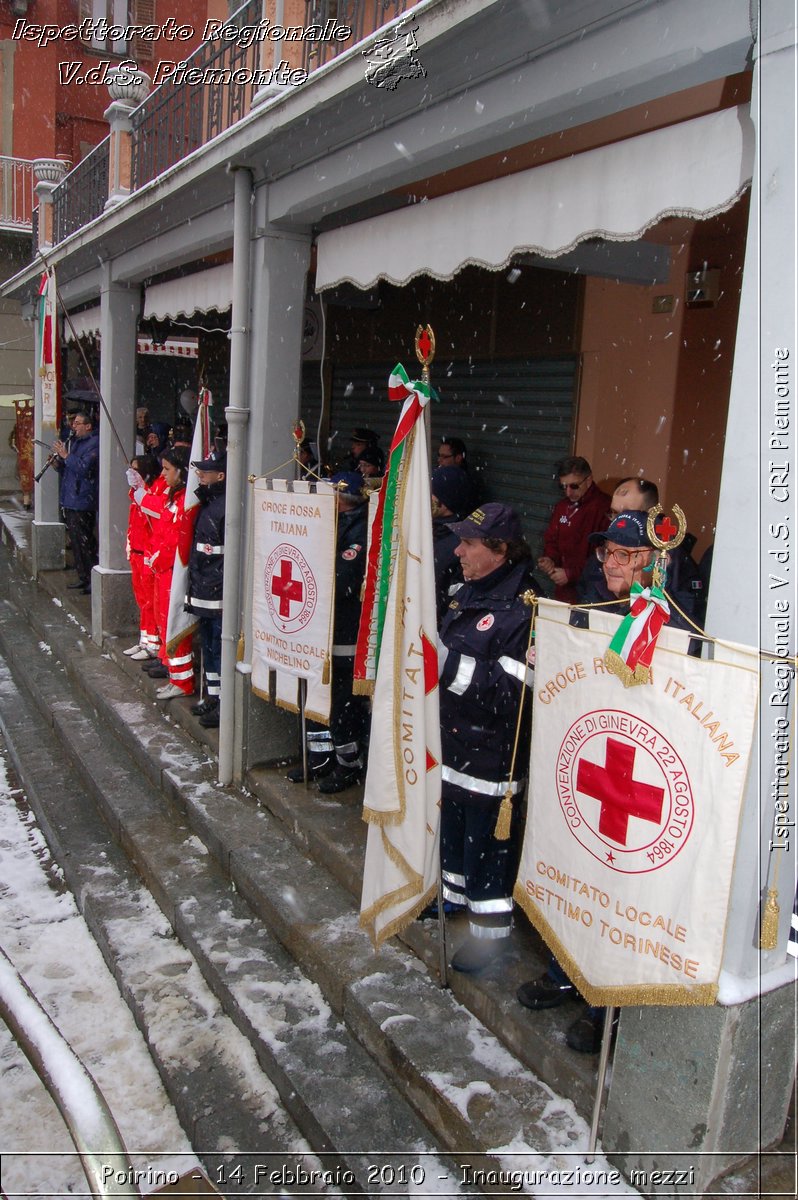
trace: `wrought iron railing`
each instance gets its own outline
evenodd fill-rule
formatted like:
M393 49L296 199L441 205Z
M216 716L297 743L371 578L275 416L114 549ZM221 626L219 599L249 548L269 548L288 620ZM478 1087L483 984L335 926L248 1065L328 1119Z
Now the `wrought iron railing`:
M328 20L335 20L339 26L348 26L352 31L352 37L342 42L333 39L319 42L303 41L303 68L310 72L330 61L344 50L349 48L399 15L413 4L415 0L306 0L305 27L316 26L326 27Z
M214 40L203 43L172 76L163 81L132 115L132 187L137 189L235 123L249 111L257 85L254 78L259 68L260 48L258 42L245 46L239 41ZM261 20L262 0L248 0L230 19L230 24L237 27L257 24Z
M26 232L31 231L34 194L33 161L10 157L0 156L0 229Z
M344 41L272 41L245 43L248 39L216 39L205 42L132 112L131 185L133 192L227 129L249 112L255 93L262 86L259 76L272 67L263 54L263 46L276 48L278 62L281 56L293 67L313 71L405 11L413 0L305 0L305 29L312 25L325 27L330 20L351 28L353 34ZM108 197L109 142L107 138L67 175L54 193L54 239L57 243L101 213ZM257 26L263 18L263 0L248 0L228 19L231 27Z
M110 138L106 138L84 157L81 161L62 181L54 190L53 197L54 243L59 242L100 215L108 198L109 162Z

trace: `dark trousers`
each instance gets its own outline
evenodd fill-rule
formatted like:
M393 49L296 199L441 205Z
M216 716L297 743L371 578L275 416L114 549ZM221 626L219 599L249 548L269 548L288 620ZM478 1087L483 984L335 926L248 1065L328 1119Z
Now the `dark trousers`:
M90 586L92 569L98 560L95 526L96 520L96 512L92 510L80 510L64 508L64 520L69 536L73 554L75 570L81 583L85 586Z
M369 702L366 696L352 694L354 657L334 656L332 670L330 731L339 762L353 761L362 751L369 731ZM308 734L317 733L325 729L324 725L309 719L307 723ZM313 751L313 744L309 737L309 748Z
M218 699L220 692L222 615L220 611L207 615L201 615L199 621L199 631L203 655L203 666L206 684L206 692L208 697Z
M495 839L494 832L501 803L500 798L486 797L456 789L468 799L454 799L444 791L441 806L441 863L444 899L468 908L470 930L473 936L483 938L497 938L510 936L513 905L512 894L518 867L520 848L520 812L518 800L514 801L510 838L502 841Z

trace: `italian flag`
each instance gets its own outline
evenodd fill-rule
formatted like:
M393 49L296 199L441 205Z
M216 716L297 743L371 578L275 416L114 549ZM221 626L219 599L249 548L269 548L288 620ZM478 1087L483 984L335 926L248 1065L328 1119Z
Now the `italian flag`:
M376 947L406 926L436 895L439 866L439 812L441 781L436 609L428 457L423 414L430 391L421 383L412 383L393 373L407 393L390 451L390 478L383 484L382 511L378 511L372 543L371 611L361 619L368 624L369 668L374 667L372 735L364 798L364 815L368 828L360 920Z
M42 410L42 421L44 425L56 428L60 421L59 386L60 380L60 364L57 310L57 296L55 275L54 270L50 269L42 274L38 294L38 332L37 367L41 382Z

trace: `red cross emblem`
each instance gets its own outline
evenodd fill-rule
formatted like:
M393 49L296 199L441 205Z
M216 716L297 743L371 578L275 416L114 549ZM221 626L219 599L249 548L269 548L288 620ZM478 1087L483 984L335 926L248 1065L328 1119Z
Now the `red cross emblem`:
M290 615L290 601L302 602L304 595L304 586L301 580L292 578L293 565L289 559L280 559L280 574L275 573L271 581L271 593L279 599L279 616L286 617Z
M673 523L670 518L666 516L656 529L656 534L660 541L669 542L679 530Z
M576 783L577 789L601 803L601 809L598 829L601 834L623 846L627 844L628 820L633 816L655 823L661 822L665 789L633 780L635 752L634 746L611 738L607 738L605 767L583 760L579 762Z

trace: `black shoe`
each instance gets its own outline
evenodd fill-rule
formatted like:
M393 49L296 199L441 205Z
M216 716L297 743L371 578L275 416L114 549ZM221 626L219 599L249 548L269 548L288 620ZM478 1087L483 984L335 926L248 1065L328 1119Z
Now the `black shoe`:
M601 1048L605 1011L603 1008L596 1011L586 1011L571 1024L566 1032L566 1041L569 1047L580 1053L598 1053Z
M419 915L417 920L438 920L438 903L434 899ZM444 900L443 909L445 915L450 915L465 911L465 905L456 904L448 900Z
M321 777L318 784L320 792L324 794L335 794L343 791L359 783L362 777L363 769L361 764L359 762L352 764L337 763L331 772Z
M537 1010L556 1007L577 995L577 989L571 983L559 984L546 973L538 979L524 983L517 989L517 998L523 1006L533 1010Z
M80 594L85 595L91 595L91 585L87 585L80 588Z
M163 679L168 678L168 669L163 664L159 663L147 669L146 674L153 679Z
M220 723L220 714L218 704L214 709L209 711L199 719L199 724L204 728L218 728Z
M308 780L319 780L328 776L333 772L336 766L336 760L332 754L322 756L314 754L308 757ZM301 764L287 772L286 777L290 782L297 783L304 782L304 771Z
M84 589L88 586L85 581L80 581L67 585L68 590L80 590Z
M486 968L499 957L506 939L480 939L470 935L451 958L451 967L458 972L470 974L477 974Z
M194 704L190 707L190 711L194 716L203 717L218 709L219 703L218 697L206 697L206 698Z

